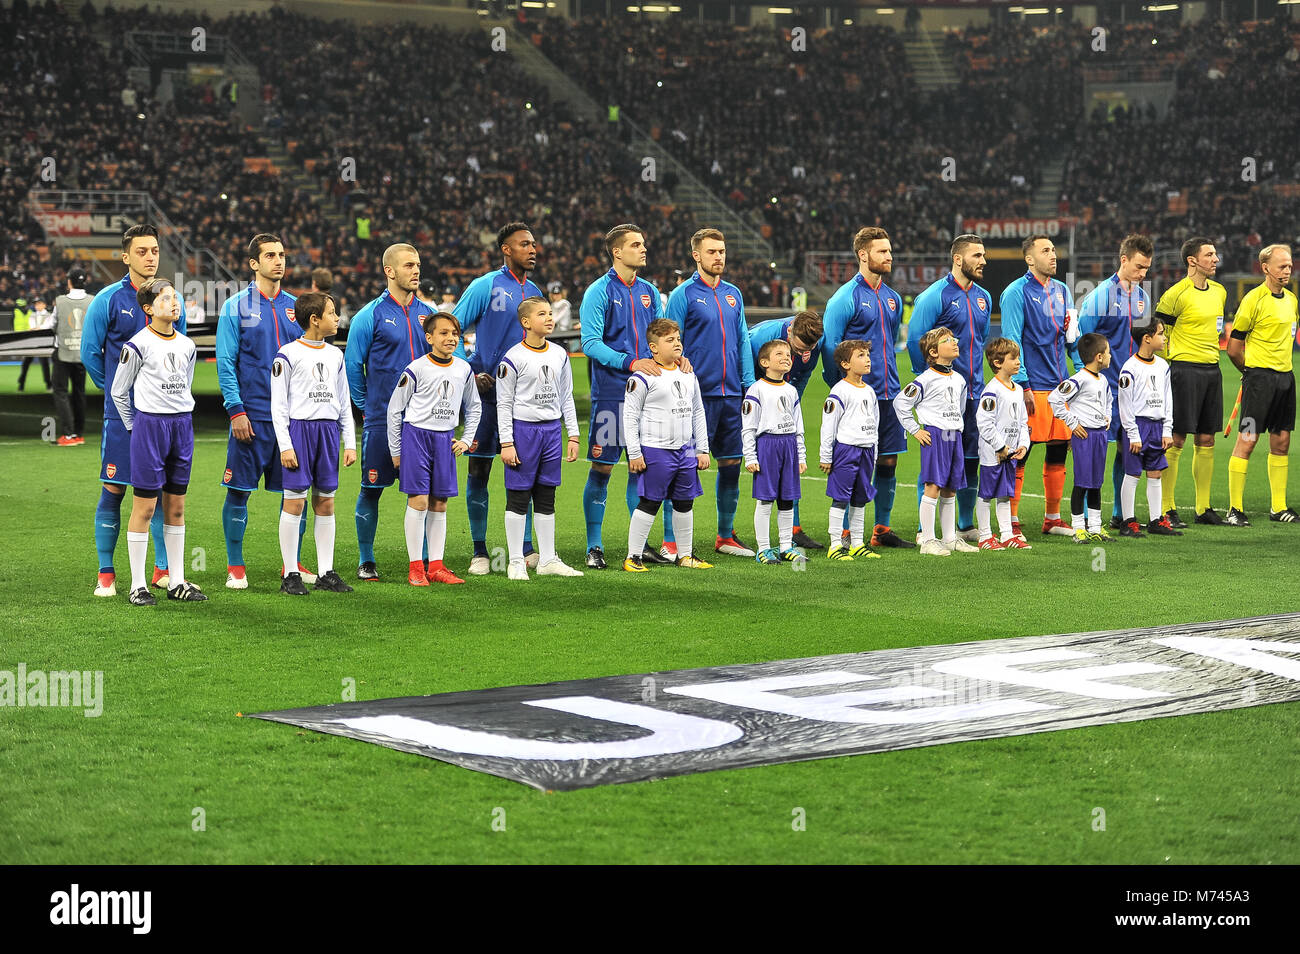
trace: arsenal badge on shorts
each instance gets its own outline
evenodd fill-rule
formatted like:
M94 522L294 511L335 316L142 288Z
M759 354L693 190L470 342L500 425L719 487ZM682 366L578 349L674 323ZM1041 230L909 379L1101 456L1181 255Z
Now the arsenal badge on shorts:
M117 470L116 465L112 463L108 463L106 466L106 473L108 478L113 478L115 475Z
M231 468L227 468L224 470L223 481L221 482L228 484L232 479L233 474Z
M376 483L377 481L378 474L376 469L370 469L367 473L368 482L372 484Z

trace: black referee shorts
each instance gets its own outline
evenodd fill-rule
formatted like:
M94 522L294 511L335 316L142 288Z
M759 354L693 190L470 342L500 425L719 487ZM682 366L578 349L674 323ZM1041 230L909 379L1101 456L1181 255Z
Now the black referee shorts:
M1294 431L1296 415L1296 386L1293 372L1282 372L1265 368L1246 368L1243 374L1242 399L1239 422L1239 433L1260 435L1266 431L1272 434Z
M1170 361L1173 410L1173 432L1177 434L1213 434L1223 428L1223 415L1222 376L1219 365L1180 361Z

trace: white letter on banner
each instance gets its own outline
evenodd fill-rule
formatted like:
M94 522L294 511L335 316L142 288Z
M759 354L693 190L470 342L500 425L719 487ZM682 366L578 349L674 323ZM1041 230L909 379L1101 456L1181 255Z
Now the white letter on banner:
M652 734L634 739L603 742L560 742L522 738L434 723L401 715L366 716L330 720L330 724L336 724L428 747L466 754L507 758L568 761L587 759L640 758L707 749L734 742L744 735L739 728L729 723L588 696L576 696L525 702L521 704L577 714L588 718L648 729Z
M1178 671L1178 667L1141 663L1125 663L1100 666L1087 666L1049 672L1032 672L1020 670L1012 667L1093 657L1097 655L1063 648L985 655L936 663L932 667L934 671L976 679L990 680L1103 699L1122 700L1169 696L1168 692L1124 686L1105 684L1099 680L1170 671Z
M1210 637L1187 636L1152 639L1151 642L1195 654L1223 660L1241 666L1300 681L1300 661L1272 655L1266 651L1300 653L1300 645L1291 643Z
M1056 708L1050 705L1018 700L997 700L961 705L923 707L901 710L864 709L857 706L904 702L916 699L948 695L947 691L920 686L895 686L878 689L799 697L778 694L781 690L862 682L880 678L847 671L828 671L757 679L713 683L681 688L667 688L665 692L819 721L875 725L891 725L979 719Z

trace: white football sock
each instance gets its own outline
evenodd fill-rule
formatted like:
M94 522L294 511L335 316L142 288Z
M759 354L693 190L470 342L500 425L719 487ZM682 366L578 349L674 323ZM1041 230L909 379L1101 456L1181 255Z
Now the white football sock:
M409 562L422 561L424 546L426 515L427 511L417 510L409 506L405 509L404 522L404 530Z
M185 583L185 525L164 525L165 548L167 555L168 562L169 590Z
M131 592L147 586L144 574L144 568L147 555L150 533L146 531L137 533L128 530L127 534L128 550L131 578Z
M956 497L940 497L937 512L942 534L941 539L945 546L952 547L956 540Z
M278 533L283 565L282 578L289 573L297 571L298 534L301 516L281 510Z
M314 518L314 537L316 546L317 564L317 573L319 577L333 570L335 537L335 518L333 514L324 516L317 514Z
M693 508L688 511L673 510L672 527L677 549L677 555L679 559L693 554Z
M1164 514L1162 507L1162 479L1152 479L1148 475L1146 486L1150 520L1157 521L1163 518Z
M841 535L844 524L845 508L832 501L829 512L829 531L832 548L838 545L838 541Z
M1011 511L1011 498L1002 498L996 502L996 511L999 528L1001 529L1001 540L1005 542L1013 538L1013 521Z
M527 516L507 510L504 516L508 555L510 562L520 561L524 560L523 547L523 541Z
M429 563L441 562L444 557L446 532L446 511L434 511L431 506L424 519L424 532L427 539L429 558ZM413 559L420 559L422 555L422 548L417 548L416 555Z
M864 545L865 529L865 506L861 507L850 506L848 510L850 537L850 548L855 549ZM835 538L832 532L832 540ZM834 525L832 517L832 527Z
M777 518L779 541L779 545L782 552L789 550L793 545L793 507L786 510L778 510Z
M986 539L992 536L991 521L991 509L989 501L981 497L976 500L976 514L980 540Z
M627 557L640 559L645 550L648 537L656 516L648 513L638 507L633 513L630 520L628 538Z
M922 543L936 539L935 527L938 497L922 496L919 512L922 537Z
M773 501L756 501L754 520L756 543L759 553L770 549L770 518Z
M555 540L555 513L542 514L534 512L534 530L539 556L540 565L544 565L556 559Z
M1089 532L1096 532L1101 530L1101 513L1100 509L1087 508L1087 522Z
M1135 519L1135 497L1139 477L1125 474L1121 486L1121 513L1125 521Z

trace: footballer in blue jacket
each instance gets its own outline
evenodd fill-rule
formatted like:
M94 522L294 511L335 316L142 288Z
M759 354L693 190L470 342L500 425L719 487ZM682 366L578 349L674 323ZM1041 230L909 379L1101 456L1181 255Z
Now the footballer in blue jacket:
M244 590L248 587L243 546L247 528L249 495L262 482L268 491L283 494L280 453L273 425L271 405L271 370L278 350L304 334L295 317L295 297L280 288L286 265L285 249L279 237L263 232L250 239L246 256L254 278L243 290L225 302L219 313L216 341L217 377L230 423L226 462L221 484L227 491L221 514L227 554L227 588ZM281 572L299 572L305 582L314 583L317 577L300 564L297 568L283 567ZM300 540L306 525L305 510L299 525Z
M627 222L612 228L605 237L605 247L613 265L585 290L580 307L581 347L591 366L591 411L587 451L591 467L583 495L588 547L586 566L593 569L607 569L603 551L602 531L610 476L625 449L622 419L623 402L629 376L635 371L657 376L660 372L650 355L647 338L649 323L663 316L663 304L656 287L637 274L647 264L647 244L642 228ZM630 474L625 498L630 516L640 501L636 480ZM643 559L655 563L668 563L667 559L647 547ZM690 362L683 356L678 362L683 371L691 371Z
M684 356L691 362L701 391L707 424L709 446L718 464L716 486L717 530L715 552L751 558L756 553L735 535L734 523L739 497L739 482L742 456L741 407L746 390L754 383L753 359L742 295L738 287L722 279L726 263L725 238L720 230L709 228L698 230L691 238L692 255L697 267L693 275L678 285L668 296L666 315L680 327ZM677 555L671 516L671 501L664 500L664 556L676 561Z
M461 324L462 335L455 354L468 361L475 375L477 389L484 407L467 459L466 501L473 551L468 570L471 575L487 575L491 568L486 541L489 507L488 480L494 459L500 452L496 407L495 373L505 353L525 337L518 319L518 308L525 298L544 297L540 287L528 277L537 264L537 244L529 227L523 222L510 222L498 231L496 246L503 257L503 265L472 281L451 311ZM525 529L523 550L528 567L536 567L538 558L532 545L532 511L530 502ZM465 336L472 332L476 335L473 354L466 353Z

